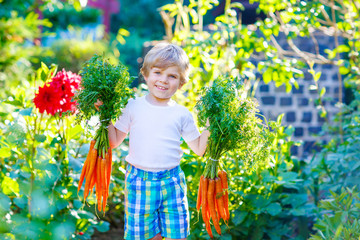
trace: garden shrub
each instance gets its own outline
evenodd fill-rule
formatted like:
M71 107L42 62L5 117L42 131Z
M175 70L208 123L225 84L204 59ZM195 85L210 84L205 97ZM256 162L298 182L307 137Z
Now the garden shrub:
M0 17L0 93L0 97L5 99L11 88L18 86L22 81L26 82L29 74L33 73L33 69L31 67L31 63L30 58L39 53L41 50L39 46L28 44L35 41L41 36L40 27L43 26L51 26L50 22L44 19L39 19L39 16L33 12L31 12L24 16L22 16L18 13L14 11L11 11L11 15L7 17Z
M64 68L73 72L78 73L82 67L84 63L90 59L94 54L102 55L104 54L109 59L112 64L117 64L118 60L110 51L107 41L103 40L95 40L88 38L90 39L60 39L55 41L48 49L51 53L48 53L43 56L39 56L38 61L43 62L48 65L52 63L57 64L60 69Z
M81 164L84 160L89 147L83 133L84 129L80 125L72 126L75 117L66 112L61 115L57 112L41 113L34 107L33 100L35 96L32 88L20 87L14 90L4 103L7 107L6 111L2 110L0 125L0 200L1 204L0 211L0 239L90 239L95 227L100 231L106 231L110 228L108 223L97 218L94 209L83 204L77 195L77 189L78 173L81 169ZM43 64L41 69L37 70L37 75L32 77L28 84L33 86L42 85L55 75L56 65L49 69Z
M269 122L272 137L271 154L272 158L270 165L266 165L253 169L242 159L246 155L236 152L228 153L224 159L224 166L229 176L229 201L231 217L227 227L224 223L221 227L223 234L220 239L307 239L309 232L308 227L315 215L311 213L315 208L314 202L309 201L307 189L310 183L301 171L306 163L291 155L290 150L293 145L298 143L291 141L294 128L281 126L282 114L276 122ZM209 237L205 232L204 224L196 209L197 190L200 177L205 165L203 158L194 156L190 153L185 155L185 160L181 165L187 177L189 205L191 213L191 234L189 239L208 239ZM214 234L216 238L220 235Z
M63 6L50 9L45 9L43 12L44 18L48 19L53 24L53 28L51 30L63 29L67 29L69 25L74 26L85 26L91 24L97 24L100 22L101 14L101 10L99 9L87 7L84 8L80 11L76 9L71 5L67 4L63 4Z
M360 176L359 172L360 166L360 140L358 136L360 135L360 113L359 108L360 98L360 94L357 90L353 89L354 95L354 99L349 105L345 105L342 107L342 111L335 115L332 124L324 124L323 128L323 132L329 136L329 140L321 145L321 151L315 154L313 158L309 163L309 167L304 170L304 173L308 175L309 179L313 182L310 189L316 205L317 205L321 199L329 197L330 193L330 190L338 194L344 186L351 188L355 186L360 189ZM342 134L340 134L339 125L341 126Z
M330 240L347 239L345 240L360 239L360 196L358 191L354 188L342 188L339 194L334 192L330 191L332 196L328 198L321 201L319 207L321 210L322 216L315 221L314 227L317 233L311 236L310 240Z

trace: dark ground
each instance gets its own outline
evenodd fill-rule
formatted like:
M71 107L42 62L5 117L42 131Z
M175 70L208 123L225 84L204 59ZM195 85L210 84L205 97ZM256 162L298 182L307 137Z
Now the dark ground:
M118 228L112 228L108 231L104 233L98 232L96 229L95 232L91 239L94 240L123 240L124 232L123 226Z
M91 239L92 240L124 240L124 214L123 210L116 209L116 204L111 204L107 205L109 206L106 216L106 217L102 219L110 223L110 230L106 232L100 232L95 229L94 233Z

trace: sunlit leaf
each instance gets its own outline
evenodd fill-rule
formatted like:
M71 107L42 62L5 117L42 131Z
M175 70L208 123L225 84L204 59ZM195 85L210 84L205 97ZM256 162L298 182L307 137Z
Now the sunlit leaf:
M9 147L3 147L1 148L0 149L0 158L7 158L11 156L11 148Z
M12 194L18 195L19 193L19 185L16 181L11 178L7 176L4 176L4 178L1 184L2 191L7 195L14 195Z

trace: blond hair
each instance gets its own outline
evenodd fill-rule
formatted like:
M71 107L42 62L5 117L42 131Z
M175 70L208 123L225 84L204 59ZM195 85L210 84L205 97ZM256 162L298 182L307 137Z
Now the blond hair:
M184 50L180 47L176 45L168 43L158 43L147 53L144 60L143 65L140 70L141 74L146 77L147 77L151 69L151 68L155 67L163 69L173 66L177 66L179 68L180 78L180 83L183 84L188 81L189 68L190 64L189 63L189 59Z

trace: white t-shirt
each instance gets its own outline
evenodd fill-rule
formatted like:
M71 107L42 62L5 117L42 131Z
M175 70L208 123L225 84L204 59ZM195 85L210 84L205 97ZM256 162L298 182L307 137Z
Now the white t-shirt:
M179 165L183 153L180 147L181 141L181 136L187 143L194 140L201 135L196 126L192 115L187 108L174 102L171 106L157 106L149 103L144 96L134 99L130 99L122 115L116 122L114 126L119 130L125 133L129 133L129 152L126 161L138 168L148 171L156 172L173 168Z

